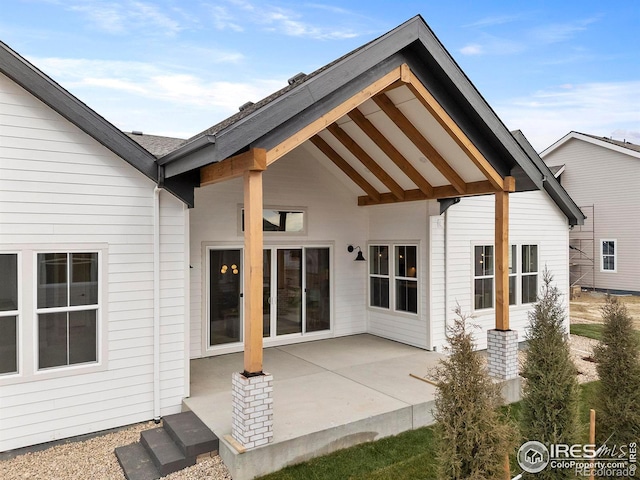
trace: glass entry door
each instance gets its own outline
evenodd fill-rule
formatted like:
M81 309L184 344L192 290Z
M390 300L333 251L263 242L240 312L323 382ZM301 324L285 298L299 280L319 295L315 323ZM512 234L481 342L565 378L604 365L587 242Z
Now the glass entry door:
M241 312L242 302L241 294L242 282L242 275L241 262L242 252L239 248L230 250L210 250L209 257L210 264L209 313L209 346L220 345L242 341L242 316Z
M277 265L276 269L277 281L277 290L276 329L277 335L284 335L302 332L302 249L277 249Z

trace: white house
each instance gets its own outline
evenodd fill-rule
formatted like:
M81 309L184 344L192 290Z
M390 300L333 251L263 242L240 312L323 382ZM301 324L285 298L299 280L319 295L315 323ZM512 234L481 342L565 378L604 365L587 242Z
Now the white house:
M571 282L586 287L611 292L640 294L640 247L638 241L640 234L640 196L637 189L640 184L640 146L629 142L575 132L570 132L541 153L541 157L549 166L562 167L560 179L563 186L580 206L588 217L584 226L571 229L570 241Z
M0 409L0 451L142 421L180 411L182 398L189 396L189 359L245 350L244 380L262 375L262 347L368 332L426 349L441 351L456 302L486 330L478 337L480 348L487 348L487 334L506 346L489 345L494 375L505 379L517 375L514 353L508 347L523 338L526 320L546 265L563 293L567 291L569 226L582 224L584 216L519 132L510 134L419 16L312 74L295 76L284 89L186 141L122 133L2 43L0 50Z

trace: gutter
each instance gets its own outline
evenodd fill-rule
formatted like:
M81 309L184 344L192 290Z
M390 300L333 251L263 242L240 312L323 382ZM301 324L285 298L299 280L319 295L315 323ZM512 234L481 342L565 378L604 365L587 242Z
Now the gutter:
M160 200L159 196L162 189L156 186L154 189L153 230L153 313L153 417L155 422L159 423L161 418L160 411Z
M159 165L165 165L180 159L206 147L215 143L216 139L215 135L205 135L183 145L177 149L164 156L156 160Z

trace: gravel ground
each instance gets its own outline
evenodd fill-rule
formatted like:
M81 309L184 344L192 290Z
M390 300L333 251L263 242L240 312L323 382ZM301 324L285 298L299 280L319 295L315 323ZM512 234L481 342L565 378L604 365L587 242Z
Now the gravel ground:
M0 461L0 479L6 480L124 480L125 478L114 454L114 448L138 441L141 431L157 427L153 422L147 422L84 441L60 444L41 451L21 455L9 460ZM231 476L219 456L207 458L194 466L164 477L170 480L230 480Z

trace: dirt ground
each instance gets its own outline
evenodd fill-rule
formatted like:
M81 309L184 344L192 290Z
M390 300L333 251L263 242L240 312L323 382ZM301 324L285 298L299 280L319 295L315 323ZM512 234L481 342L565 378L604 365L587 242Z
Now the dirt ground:
M597 292L586 292L582 291L581 296L570 302L570 315L571 323L602 323L601 308L605 302L605 294ZM636 328L640 330L640 296L620 296L618 297L627 307L629 314L633 318Z

